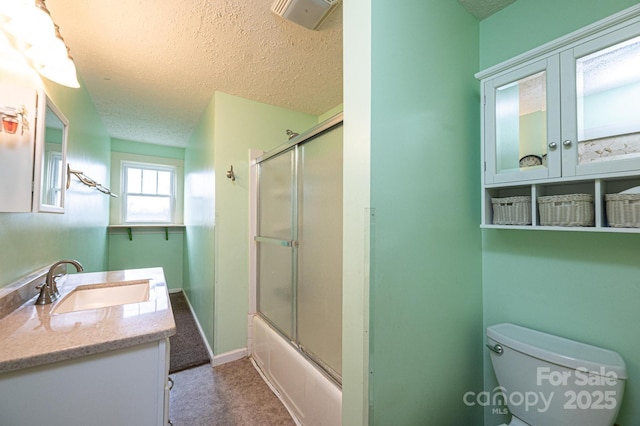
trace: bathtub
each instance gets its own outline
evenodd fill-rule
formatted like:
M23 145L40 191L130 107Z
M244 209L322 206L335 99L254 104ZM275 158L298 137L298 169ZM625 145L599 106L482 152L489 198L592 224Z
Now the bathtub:
M258 315L251 315L249 319L250 329L250 337L249 346L250 354L255 364L292 415L297 423L304 426L318 425L335 426L341 425L342 407L342 393L338 385L330 379Z

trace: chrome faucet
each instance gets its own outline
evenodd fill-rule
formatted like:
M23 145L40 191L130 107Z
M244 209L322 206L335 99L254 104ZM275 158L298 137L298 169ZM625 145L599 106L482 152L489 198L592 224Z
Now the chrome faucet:
M46 276L45 282L40 286L35 288L40 289L40 294L36 302L37 305L49 304L58 299L60 295L56 283L56 279L62 275L54 275L56 268L62 264L70 264L74 265L78 272L82 272L84 267L76 260L68 259L70 260L62 260L55 263L51 266Z

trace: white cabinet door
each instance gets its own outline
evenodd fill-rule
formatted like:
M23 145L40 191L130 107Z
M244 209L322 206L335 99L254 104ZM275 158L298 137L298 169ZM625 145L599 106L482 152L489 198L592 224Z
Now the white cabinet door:
M561 52L562 94L562 164L563 176L576 176L640 170L640 22L610 32Z
M162 426L167 424L165 407L168 402L165 398L167 343L163 340L132 347L21 370L0 374L0 425L95 426L132 425L141 426Z
M36 91L32 88L1 82L0 87L0 212L30 212L32 208L32 191L34 158L36 111Z
M533 180L557 177L561 175L560 124L560 95L559 56L554 55L500 75L484 83L483 90L484 99L485 163L485 183L490 184Z

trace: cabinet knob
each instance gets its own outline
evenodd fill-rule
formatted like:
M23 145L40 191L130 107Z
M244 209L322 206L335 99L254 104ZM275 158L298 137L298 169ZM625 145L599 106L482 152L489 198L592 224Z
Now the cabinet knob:
M556 142L552 142L548 144L548 147L551 149L555 149L557 147L557 143Z
M572 145L572 141L570 140L567 140L563 141L563 146L568 148L569 147Z

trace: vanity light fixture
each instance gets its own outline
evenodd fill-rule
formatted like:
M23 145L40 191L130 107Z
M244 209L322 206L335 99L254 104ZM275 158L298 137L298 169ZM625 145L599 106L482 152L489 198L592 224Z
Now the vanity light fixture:
M76 88L80 87L77 77L75 65L58 27L54 22L43 0L15 0L11 2L3 1L0 5L0 28L8 37L14 46L30 63L33 68L44 77L55 82L68 87Z

